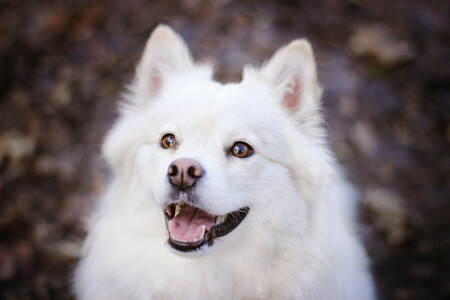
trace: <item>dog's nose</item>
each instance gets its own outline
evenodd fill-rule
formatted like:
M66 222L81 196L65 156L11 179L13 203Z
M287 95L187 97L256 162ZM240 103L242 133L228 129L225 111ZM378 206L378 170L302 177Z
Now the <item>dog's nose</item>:
M168 174L169 182L174 186L181 190L191 187L196 183L198 179L202 177L205 172L203 168L200 163L195 160L187 158L181 158L172 162L168 169Z

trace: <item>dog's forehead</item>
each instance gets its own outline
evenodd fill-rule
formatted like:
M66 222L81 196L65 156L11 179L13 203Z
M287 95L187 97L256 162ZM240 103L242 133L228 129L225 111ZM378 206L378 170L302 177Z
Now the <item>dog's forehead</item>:
M164 110L168 120L175 124L175 130L189 135L193 134L201 136L220 136L225 139L229 136L229 138L239 138L239 136L244 138L262 131L267 135L267 128L261 128L268 125L274 111L269 102L264 100L260 89L246 86L240 83L221 84L211 80L181 81L177 80L168 85L167 89L160 99L159 107Z
M256 109L263 104L258 99L259 89L252 90L240 83L234 83L222 84L210 79L203 79L189 80L189 78L178 77L168 83L160 100L162 106L186 120L191 119L199 119L201 114L205 116L210 115L216 118L225 115L229 117L251 117L253 109Z

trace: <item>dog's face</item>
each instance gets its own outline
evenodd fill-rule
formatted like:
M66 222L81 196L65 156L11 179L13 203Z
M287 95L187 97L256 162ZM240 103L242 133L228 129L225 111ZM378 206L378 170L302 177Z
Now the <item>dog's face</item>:
M277 109L268 105L263 109L258 96L249 92L243 85L227 85L223 86L208 79L200 80L193 86L186 74L180 74L178 78L168 81L155 106L150 108L149 120L159 120L151 125L147 134L153 139L137 151L136 160L136 173L142 187L147 189L166 216L169 235L169 245L180 251L192 251L211 247L214 243L215 239L226 235L235 229L255 205L264 205L264 201L277 198L276 190L270 195L268 189L263 187L271 186L276 178L287 180L289 175L284 168L269 160L279 160L287 153L281 141L277 139L277 124L273 117ZM288 184L278 180L279 185ZM188 91L180 96L179 91Z
M280 50L262 70L246 69L242 83L223 85L212 80L211 67L194 64L184 43L172 30L165 26L159 26L152 35L137 70L136 80L132 87L128 102L119 121L106 140L104 147L105 156L119 177L129 185L128 189L153 203L154 207L165 217L165 222L157 225L167 227L167 245L177 254L205 254L222 244L226 245L255 232L272 222L266 218L268 208L276 219L287 213L296 213L298 219L306 218L307 208L301 189L307 189L299 183L312 168L320 170L323 158L314 145L320 141L318 105L318 88L316 83L314 59L308 43L304 41L297 41ZM305 160L301 166L295 165L302 156Z

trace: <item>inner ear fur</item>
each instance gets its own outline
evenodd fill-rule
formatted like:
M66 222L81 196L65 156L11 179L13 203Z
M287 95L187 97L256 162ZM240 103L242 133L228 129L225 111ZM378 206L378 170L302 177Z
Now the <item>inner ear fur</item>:
M136 78L138 89L148 95L148 97L153 98L157 96L163 86L165 77L178 71L191 69L194 64L190 53L187 46L180 36L176 33L167 25L159 25L152 33L148 40L140 62L137 67L136 74Z
M305 39L300 39L294 41L278 50L266 64L262 68L260 72L261 78L266 81L277 90L282 104L291 111L296 111L311 108L316 106L320 100L320 88L317 81L317 76L315 60L311 46Z

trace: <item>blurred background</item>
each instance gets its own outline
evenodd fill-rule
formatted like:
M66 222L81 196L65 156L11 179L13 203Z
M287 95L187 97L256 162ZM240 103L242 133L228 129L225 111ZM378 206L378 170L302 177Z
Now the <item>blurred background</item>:
M197 59L211 61L217 65L216 79L220 81L239 81L243 64L260 64L281 46L298 37L308 37L316 53L320 80L325 88L323 99L331 143L348 176L359 189L361 197L361 233L371 258L380 299L450 299L450 199L449 195L450 163L450 104L449 1L417 0L340 0L280 1L222 0L150 1L138 0L116 1L0 1L0 299L72 299L70 290L71 276L85 233L83 226L89 211L107 182L107 170L99 154L102 139L116 116L116 104L130 79L149 35L158 23L169 24L184 37Z

